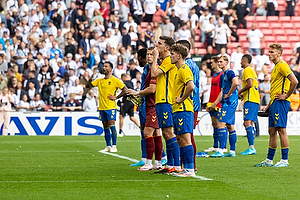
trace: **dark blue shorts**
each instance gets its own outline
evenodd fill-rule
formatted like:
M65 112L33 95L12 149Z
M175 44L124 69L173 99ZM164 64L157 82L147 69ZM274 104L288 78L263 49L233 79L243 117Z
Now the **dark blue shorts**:
M244 103L244 108L243 112L244 116L244 120L258 121L257 120L257 116L259 108L259 104L252 102L247 101L247 102Z
M194 116L193 112L184 111L182 112L177 112L173 113L174 128L174 132L176 135L180 135L186 133L193 133L193 126Z
M288 113L290 106L290 102L285 100L274 100L270 107L269 112L269 127L273 127L278 128L276 127L286 128L287 124L287 119Z
M141 125L146 123L146 106L144 102L139 108L139 117L140 123Z
M236 108L233 108L229 106L222 106L220 113L219 122L223 122L227 124L234 125L235 123L235 116Z
M110 110L99 110L99 117L101 121L105 121L116 120L116 109L112 109Z
M217 118L218 120L220 117L220 108L218 108L217 111L209 111L210 116L213 117L213 116Z
M157 115L159 122L159 128L163 128L173 126L173 119L172 112L173 114L172 106L168 103L162 103L160 104L156 104L155 107Z

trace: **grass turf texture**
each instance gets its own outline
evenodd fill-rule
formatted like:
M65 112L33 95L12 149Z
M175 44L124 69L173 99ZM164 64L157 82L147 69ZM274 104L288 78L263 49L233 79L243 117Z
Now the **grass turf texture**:
M252 166L259 163L265 159L268 146L268 136L256 138L255 145L258 155L248 156L238 155L248 147L246 137L238 137L237 156L236 158L196 158L198 171L197 175L213 179L212 181L205 181L194 178L177 178L172 176L157 174L153 174L153 171L143 172L137 171L137 167L130 167L130 161L97 152L105 148L104 138L99 136L71 137L13 136L15 137L0 137L0 167L0 199L299 199L300 194L299 189L300 153L300 137L290 135L290 151L289 155L290 166L286 168L256 168ZM118 138L118 154L139 160L141 155L140 148L140 137L129 137ZM195 136L198 151L212 146L212 136ZM274 160L274 164L281 159L279 147Z

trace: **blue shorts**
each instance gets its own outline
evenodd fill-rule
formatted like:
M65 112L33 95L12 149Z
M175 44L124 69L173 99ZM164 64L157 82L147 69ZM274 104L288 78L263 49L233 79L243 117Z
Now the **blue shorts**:
M193 112L185 111L181 112L177 112L173 113L174 128L174 132L176 135L180 135L186 133L193 133L193 126L194 116Z
M139 108L139 117L140 123L141 125L146 123L146 106L144 102Z
M116 109L111 109L109 110L99 110L99 117L101 121L105 121L116 120Z
M235 123L235 114L236 108L233 108L229 106L222 106L220 113L219 122L223 122L227 124L234 125Z
M172 112L173 114L172 106L168 103L162 103L160 104L156 104L155 107L157 115L159 122L159 126L160 128L164 128L168 127L173 126L173 119Z
M270 107L269 112L269 127L273 127L278 128L276 127L286 128L287 124L287 117L290 106L290 102L285 100L274 100Z
M257 120L257 116L259 108L259 104L252 102L247 101L247 102L244 103L244 108L243 112L244 116L244 120L258 121Z
M213 116L217 118L218 120L220 117L220 110L219 107L217 111L209 111L210 116L213 117Z

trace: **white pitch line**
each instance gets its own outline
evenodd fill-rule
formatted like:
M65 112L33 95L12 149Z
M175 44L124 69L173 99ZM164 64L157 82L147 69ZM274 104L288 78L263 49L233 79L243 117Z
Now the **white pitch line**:
M117 154L111 153L101 150L102 151L98 151L101 153L113 156L124 159L134 162L138 162L138 160L134 159L124 156L119 155ZM202 180L208 181L209 180L214 180L212 179L201 176L195 175L196 176L192 176L190 177L196 178Z
M98 151L101 153L113 156L124 159L137 163L135 162L139 162L139 160L134 159L124 156L123 156L116 154L111 153L103 151L102 149L101 151Z

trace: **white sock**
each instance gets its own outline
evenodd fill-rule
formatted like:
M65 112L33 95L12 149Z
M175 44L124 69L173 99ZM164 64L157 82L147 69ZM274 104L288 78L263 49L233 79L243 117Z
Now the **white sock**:
M162 160L167 160L167 156L165 156L160 159Z
M230 151L231 154L235 153L235 151L231 150Z
M193 173L194 173L194 169L188 169L187 168L188 172Z
M151 159L147 159L146 164L151 165L152 165L152 160Z
M114 148L116 148L116 145L111 146Z
M254 145L249 145L249 149L254 149Z
M155 160L155 165L157 166L161 166L161 161L157 160Z
M141 158L141 159L145 164L147 159L146 158Z
M166 168L170 169L174 167L173 166L167 165L166 164Z
M265 161L270 164L274 163L272 162L274 161L267 158Z
M284 164L288 164L288 160L285 160L281 159L281 162Z
M175 166L176 171L177 170L181 170L181 166Z

